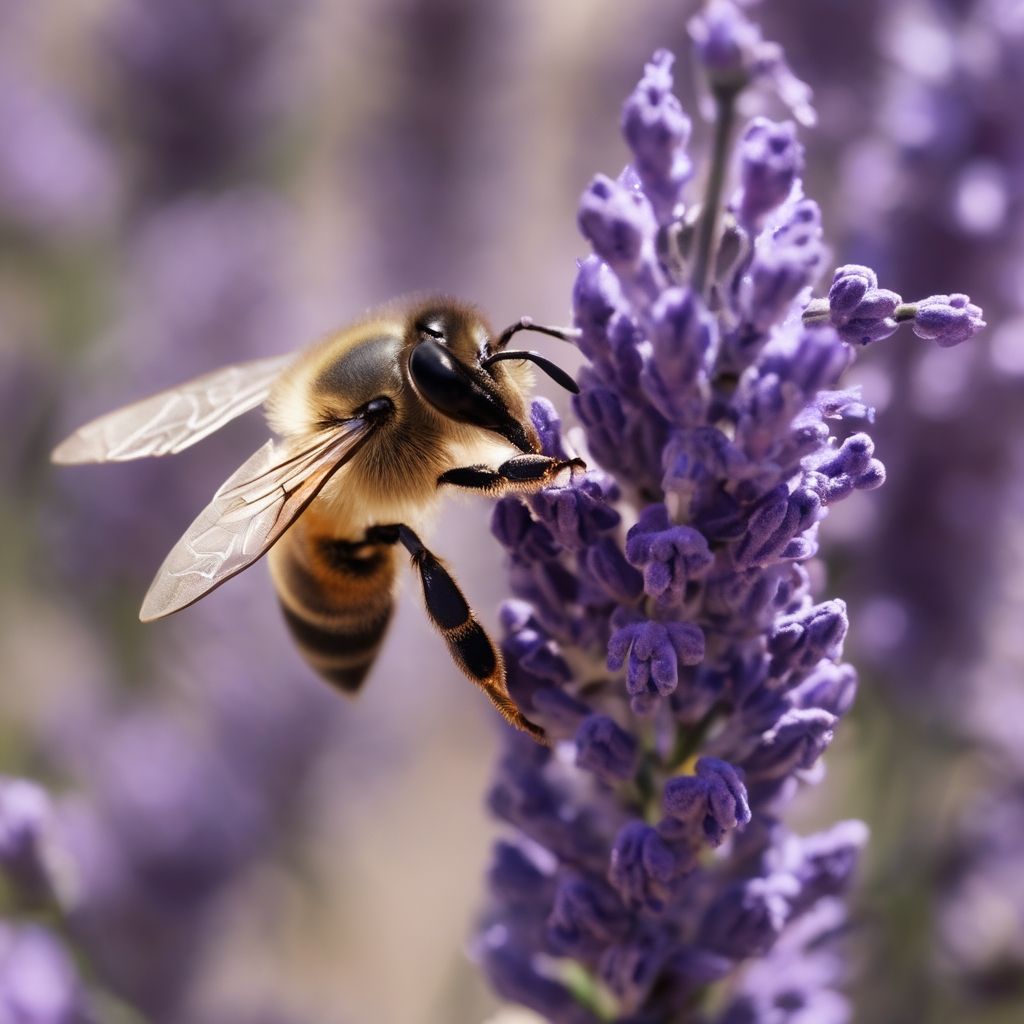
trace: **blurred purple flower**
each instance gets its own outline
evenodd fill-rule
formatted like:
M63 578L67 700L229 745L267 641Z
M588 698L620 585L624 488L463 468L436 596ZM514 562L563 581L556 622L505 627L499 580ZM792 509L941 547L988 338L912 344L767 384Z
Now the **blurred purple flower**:
M37 925L12 925L0 922L0 1020L21 1024L86 1024L96 1020L88 1006L85 992L72 959L50 932Z
M942 967L977 992L999 988L1001 978L1019 976L1024 967L1024 885L1019 868L1020 846L1024 832L1024 790L1019 779L1006 781L977 796L959 817L951 846L945 853L942 894L939 901L936 953Z
M159 190L181 190L236 170L269 144L274 117L288 108L299 83L296 33L307 4L268 0L183 0L170 6L138 0L117 0L101 29L100 42L117 87L114 97L151 183Z
M42 787L28 780L0 777L0 870L12 886L19 902L31 904L53 900L58 884L54 854L54 810L49 796Z
M0 73L0 206L0 224L7 223L48 241L59 241L86 235L107 226L113 215L120 187L119 170L99 135L67 95L15 72L12 67L9 73Z

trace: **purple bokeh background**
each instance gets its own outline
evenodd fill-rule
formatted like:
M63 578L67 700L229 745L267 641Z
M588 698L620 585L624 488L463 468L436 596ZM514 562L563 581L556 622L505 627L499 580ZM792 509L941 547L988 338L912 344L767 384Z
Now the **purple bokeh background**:
M578 195L594 171L621 163L616 111L654 48L686 53L685 24L694 3L411 0L195 0L172 4L110 0L79 6L0 0L0 633L0 773L45 785L50 810L24 811L9 847L5 798L0 846L15 868L46 848L44 881L2 902L0 1002L41 1021L126 1018L132 1005L154 1021L387 1021L477 1024L495 1007L463 949L480 903L489 831L481 804L497 733L485 703L453 672L405 580L397 622L361 700L343 702L309 674L291 648L260 566L172 622L143 629L134 612L157 563L200 505L264 434L254 415L171 461L54 471L47 449L86 417L211 367L294 348L380 301L413 289L438 288L476 301L500 324L522 315L564 322L581 244L574 225ZM1007 1020L1024 1005L1024 896L1012 870L1024 849L1021 600L1024 379L1024 16L1015 0L767 0L758 13L815 93L820 124L805 138L808 190L820 201L836 264L867 261L901 294L963 289L985 308L989 331L951 353L911 344L877 346L854 371L880 414L872 432L890 480L870 504L853 497L833 522L829 578L851 605L850 652L864 678L854 723L832 754L830 777L801 811L809 825L854 815L871 824L873 840L853 914L858 1020ZM484 501L447 503L434 541L491 627L504 587ZM684 60L677 74L687 109L697 110Z

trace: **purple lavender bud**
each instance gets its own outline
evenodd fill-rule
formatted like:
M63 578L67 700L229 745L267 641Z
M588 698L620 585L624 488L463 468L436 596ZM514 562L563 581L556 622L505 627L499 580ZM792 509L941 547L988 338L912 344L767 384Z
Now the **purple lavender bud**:
M665 291L657 301L651 313L653 325L651 359L641 373L641 385L653 405L669 421L680 426L690 426L696 421L706 402L701 389L706 372L705 359L714 335L714 324L700 300L690 289L673 288Z
M592 713L581 723L576 734L576 762L578 766L592 772L604 781L611 783L625 780L634 776L637 766L638 745L634 737L606 715Z
M687 947L672 955L666 966L677 981L681 981L684 992L691 992L693 986L705 986L720 980L730 973L735 966L731 959L696 947Z
M794 901L794 910L798 913L809 908L825 897L842 895L849 885L869 836L867 826L861 821L850 820L840 822L825 831L798 841L798 852L795 857L794 873L800 885L800 894Z
M661 279L654 250L654 241L657 225L650 203L642 193L631 191L603 175L597 175L580 201L579 224L581 232L591 243L595 252L611 267L629 294L650 302L656 296Z
M613 376L610 382L616 386L627 400L637 401L641 399L640 378L645 359L643 351L644 335L634 318L621 314L616 314L610 322L608 335L611 351Z
M765 233L758 240L749 270L740 284L739 311L756 332L764 332L789 315L791 303L816 280L824 259L820 211L816 203L806 198L786 205L781 222L770 234ZM744 353L745 358L732 357L735 371L743 369L757 353L756 346ZM730 346L735 347L735 340L730 340Z
M633 821L623 827L616 838L611 854L609 880L628 907L646 909L657 913L663 910L672 893L672 883L694 866L693 859L676 853L665 841L656 829L640 821Z
M491 520L491 532L516 560L525 565L544 564L556 558L559 550L557 542L547 527L533 518L522 500L511 495L496 501Z
M834 332L826 328L812 328L803 330L796 336L795 343L766 352L765 367L771 371L779 373L781 378L791 382L799 388L802 398L806 401L811 401L821 389L833 386L851 363L850 351L837 340Z
M738 959L764 955L772 948L791 913L791 901L798 893L798 882L790 875L774 875L767 878L754 878L732 885L709 907L701 926L701 944L713 950Z
M791 922L766 959L749 963L733 1000L721 1015L714 1017L715 1024L750 1024L777 1020L780 1012L793 1024L850 1024L851 1006L834 990L842 981L846 968L835 943L828 941L846 929L845 909L839 900L826 898L809 911L792 913Z
M710 577L706 584L704 595L707 610L714 615L728 617L739 616L749 621L759 621L763 613L774 608L778 591L783 582L776 573L769 573L756 569L737 572L726 572Z
M501 618L506 634L502 647L507 659L515 666L525 670L538 679L557 684L563 684L572 678L572 671L560 654L558 646L542 629L534 616L532 607L524 602L510 601L502 605Z
M573 290L574 323L582 332L578 343L581 351L591 362L596 362L607 356L609 347L608 331L611 319L624 304L621 287L616 276L607 264L595 254L581 261Z
M533 837L545 834L548 825L558 821L558 805L555 795L537 772L528 765L515 765L513 770L505 772L495 782L488 794L488 806L497 816L518 826Z
M591 711L587 705L571 697L565 690L551 686L537 690L532 699L532 705L535 711L543 720L546 730L559 738L567 738L573 735Z
M858 682L857 673L851 665L843 664L837 665L830 662L821 662L805 679L790 691L789 696L799 708L820 708L838 717L844 715L852 705L856 694Z
M532 496L530 502L540 521L548 527L554 537L562 546L571 550L582 550L597 540L601 534L613 529L620 521L620 516L608 502L609 493L614 494L613 483L610 478L592 471L564 486L550 487Z
M523 501L515 496L507 496L496 503L491 520L491 531L501 544L526 563L544 562L557 557L558 549L557 543L546 526L535 521Z
M776 44L764 41L759 27L749 20L732 0L712 0L701 13L690 20L688 28L695 45L697 56L703 65L713 91L720 95L735 95L754 82L767 82L803 124L813 125L817 117L810 103L811 89L793 74L786 63L782 49Z
M616 627L608 642L608 668L614 671L621 669L628 659L627 674L627 690L631 696L655 695L666 696L674 691L678 682L678 666L699 664L704 655L704 638L701 629L692 623L664 623L648 621L621 609L612 616L612 625Z
M737 770L730 764L717 758L703 757L697 761L694 776L676 776L665 783L662 804L665 813L688 827L691 846L697 847L702 840L714 846L720 845L728 831L744 826L752 819L746 788Z
M672 94L673 80L671 70L675 59L668 51L658 50L645 67L644 75L624 105L622 117L622 132L634 155L633 165L660 225L671 220L680 202L682 190L692 174L692 167L684 148L689 138L691 126L676 97Z
M820 462L808 473L807 482L814 490L823 505L829 505L847 496L855 490L870 490L881 486L885 480L885 469L880 461L873 458L874 444L867 434L855 434L846 439L838 450Z
M772 729L763 735L759 744L752 754L743 761L743 768L750 781L779 779L796 770L805 770L811 768L831 742L836 718L825 710L815 708L806 710L794 709L784 714Z
M971 303L968 295L955 293L951 295L935 295L914 304L916 308L912 324L913 331L920 338L935 342L941 347L952 347L968 340L986 325L980 307Z
M30 1024L81 1024L93 1018L88 1008L84 988L78 976L73 960L49 931L35 924L16 926L0 922L0 1020Z
M815 443L821 436L819 423L812 424L810 431L798 416L821 388L833 386L849 363L851 350L839 341L835 331L829 328L806 328L798 332L777 334L765 348L758 363L757 373L742 384L739 399L741 413L736 439L749 459L762 459L771 454L779 460L787 443ZM810 452L793 451L789 457L798 460Z
M506 929L496 924L483 936L476 951L482 967L496 993L502 998L528 1007L553 1024L599 1024L598 1018L580 1004L567 986L538 970L532 956L523 952L512 943Z
M647 594L665 605L681 602L686 588L690 583L706 576L714 559L707 542L701 533L691 527L672 525L665 504L650 505L642 512L637 522L627 533L626 557L630 564L643 571L644 588Z
M705 426L690 429L674 431L663 450L664 490L675 497L682 513L691 515L697 521L709 497L720 501L723 489L714 485L719 478L742 479L748 468L747 460L741 450L716 428ZM717 530L707 535L720 539L722 535ZM699 523L702 532L705 524Z
M878 284L877 274L870 268L857 265L846 265L834 271L833 280L828 296L829 306L833 318L847 319L852 316L869 291L877 288Z
M520 649L518 661L521 667L538 678L558 684L564 684L572 678L571 668L560 654L557 644L551 640L536 642L527 650Z
M741 88L747 83L750 70L764 41L760 28L750 20L730 0L712 0L700 14L690 20L688 28L695 47L697 57L709 72L712 85Z
M619 398L613 390L604 388L585 389L573 399L573 409L585 429L590 452L596 461L609 472L620 471L629 461L629 454L622 442L623 435L626 427L626 418Z
M840 656L848 625L845 601L831 600L794 615L782 618L776 626L769 641L768 648L771 658L770 672L774 678L781 679L790 674L812 669L823 659L834 660Z
M864 345L889 337L899 327L893 315L903 299L895 292L878 288L876 275L868 268L856 265L845 265L835 271L828 299L830 319L845 342Z
M734 553L735 564L740 569L768 565L780 558L791 558L807 557L807 553L801 547L792 547L794 540L818 520L822 502L814 491L802 487L790 494L785 485L781 485L754 508L747 522L745 535L740 539Z
M552 946L557 952L586 958L598 953L606 946L624 936L629 926L629 918L616 893L602 881L577 875L571 875L562 879L557 888L551 913L548 922L548 936Z
M797 140L795 123L789 121L777 123L759 116L748 125L739 144L741 159L741 189L737 201L737 211L740 223L752 233L756 233L765 217L784 202L790 194L794 183L803 168L803 148Z
M534 398L531 403L530 413L531 421L539 437L543 454L553 458L565 460L571 457L563 443L561 419L554 406L549 400L539 396Z
M529 899L535 897L537 893L551 887L551 879L527 854L519 845L504 841L500 841L495 844L492 854L492 860L488 875L489 882L495 891L513 899Z
M644 587L644 577L629 563L616 542L609 537L603 535L587 550L585 556L586 569L594 579L613 600L625 605L633 604L642 594Z
M600 965L600 977L619 1001L621 1009L628 1012L636 1008L646 998L666 961L671 949L669 938L663 931L653 927L645 927L634 932L627 941L610 946L605 952Z

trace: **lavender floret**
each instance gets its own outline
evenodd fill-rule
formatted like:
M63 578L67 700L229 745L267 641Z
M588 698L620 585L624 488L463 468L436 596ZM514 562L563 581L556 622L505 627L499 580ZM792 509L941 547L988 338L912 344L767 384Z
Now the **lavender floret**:
M774 123L765 118L757 117L749 124L740 142L741 164L741 187L736 205L739 221L749 232L756 232L766 216L782 204L790 194L794 183L803 167L803 149L796 137L796 126L791 122Z
M753 84L771 82L789 103L799 92L781 54L734 4L720 0L695 19L692 29L716 106L717 125L702 203L689 197L688 123L670 94L672 61L659 51L626 104L623 127L635 161L616 180L598 175L581 200L579 225L595 252L580 263L572 299L586 365L575 404L590 472L533 496L502 498L492 528L509 555L513 600L502 611L510 691L555 742L549 750L512 735L491 787L490 808L519 835L498 845L491 875L491 902L477 952L498 993L529 1006L556 1024L600 1019L628 1024L684 1019L709 985L725 989L718 1024L762 1019L768 991L802 999L829 1020L843 1019L840 960L806 952L810 943L826 940L866 839L865 826L850 821L806 839L789 834L780 817L793 794L822 775L817 767L857 693L857 674L841 660L849 624L843 600L820 597L807 563L817 555L820 529L836 502L882 485L886 473L864 428L873 411L841 381L860 347L893 334L903 321L941 345L963 340L982 325L980 310L958 294L907 305L865 266L840 267L826 299L809 298L825 259L819 211L798 180L803 154L793 125L753 120L739 141L739 189L724 210L735 97ZM564 457L568 447L550 407L538 401L534 414L546 451ZM789 973L749 982L736 968L759 959ZM808 983L799 974L800 955L829 966ZM544 868L521 851L538 849Z
M917 303L911 327L918 337L935 342L942 347L951 347L968 340L985 326L980 307L971 303L966 294L932 296Z
M691 177L692 167L685 150L691 129L691 124L673 93L671 69L675 58L667 51L661 50L656 52L646 67L644 76L624 105L622 119L622 132L633 153L633 165L646 195L650 200L659 223L667 223L676 214L683 188Z

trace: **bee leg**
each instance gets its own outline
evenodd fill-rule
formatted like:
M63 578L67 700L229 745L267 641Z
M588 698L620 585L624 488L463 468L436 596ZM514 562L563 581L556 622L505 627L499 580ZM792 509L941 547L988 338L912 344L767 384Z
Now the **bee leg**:
M508 693L503 664L500 653L474 615L458 585L439 559L425 546L415 532L403 524L372 527L367 532L366 541L377 543L401 543L411 555L413 564L420 576L426 610L431 621L441 634L453 659L466 676L484 692L501 715L511 725L528 733L538 742L548 743L543 730L525 717Z
M447 485L498 495L517 490L534 490L553 483L562 470L586 470L586 465L581 459L559 460L538 454L525 454L508 459L496 470L483 466L461 467L446 471L438 477L438 486Z

